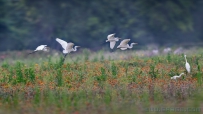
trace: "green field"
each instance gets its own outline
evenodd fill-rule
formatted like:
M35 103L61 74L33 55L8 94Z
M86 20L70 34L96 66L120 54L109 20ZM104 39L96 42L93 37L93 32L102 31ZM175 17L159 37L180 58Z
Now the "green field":
M113 52L111 53L103 51L93 53L85 49L83 52L69 54L64 64L61 55L53 52L51 54L45 53L37 53L29 56L25 54L27 52L5 52L0 54L1 59L0 64L0 113L9 114L11 113L16 114L53 114L57 113L64 114L68 113L75 114L102 114L106 113L113 114L129 114L142 113L140 114L152 113L156 114L165 113L171 114L180 113L195 113L200 114L203 110L203 92L202 88L203 78L203 51L187 54L187 59L191 67L191 73L186 73L185 66L184 54L177 55L169 54L154 56L144 56L144 54L138 54L133 51L119 52ZM185 73L180 79L175 80L171 80L171 77L181 73Z

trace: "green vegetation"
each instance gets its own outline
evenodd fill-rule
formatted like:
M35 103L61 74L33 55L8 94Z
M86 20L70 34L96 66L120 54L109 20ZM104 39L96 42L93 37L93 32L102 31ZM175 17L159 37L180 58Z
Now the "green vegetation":
M113 60L108 60L109 57L98 52L94 58L87 54L83 54L75 55L76 59L71 60L71 56L67 56L67 59L63 65L63 58L55 58L49 57L49 59L43 57L43 59L39 64L32 61L27 62L17 61L9 63L6 60L2 62L0 69L0 109L1 113L41 113L48 113L52 114L59 113L71 113L75 114L80 113L113 113L117 114L128 113L151 113L154 108L180 108L184 109L191 108L196 108L196 112L193 110L194 113L201 113L201 108L203 96L202 84L203 62L203 54L199 54L187 55L188 62L189 62L193 71L189 74L183 76L185 77L175 80L171 80L170 77L185 72L185 61L183 55L174 55L170 54L151 57L133 57L126 59L121 56L119 60L111 59ZM172 110L165 112L169 114L179 113L178 111L174 111ZM131 52L125 54L127 57ZM114 56L112 52L109 56ZM95 59L96 56L99 59Z
M95 50L101 49L104 45L105 40L108 34L116 33L116 36L123 38L129 38L133 41L138 42L140 46L155 42L161 45L167 44L174 45L174 44L181 45L187 43L187 46L194 42L196 46L203 39L202 28L202 23L203 17L201 14L203 13L202 6L202 0L135 0L112 0L67 0L40 0L0 0L0 51L11 50L33 49L42 44L45 44L56 49L61 47L55 42L55 38L61 38L67 41L71 41L78 45Z

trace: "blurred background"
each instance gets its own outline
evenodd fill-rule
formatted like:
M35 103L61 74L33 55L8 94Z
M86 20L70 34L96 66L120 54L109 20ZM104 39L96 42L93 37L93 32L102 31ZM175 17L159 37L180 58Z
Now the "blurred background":
M129 38L134 42L138 42L140 47L151 44L155 44L161 46L203 46L203 0L0 0L0 51L35 49L38 45L45 44L54 49L61 48L59 44L55 40L55 38L60 38L69 42L73 42L76 44L94 51L109 45L105 43L108 34L116 33L115 37Z

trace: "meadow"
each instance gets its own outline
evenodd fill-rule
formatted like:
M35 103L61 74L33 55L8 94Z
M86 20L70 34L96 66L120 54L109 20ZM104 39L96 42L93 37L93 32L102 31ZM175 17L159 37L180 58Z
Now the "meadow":
M184 54L175 55L171 53L154 56L147 56L143 53L139 53L135 51L115 52L109 53L111 52L100 51L94 53L87 50L85 50L78 53L72 53L68 55L64 63L61 53L38 53L28 56L24 54L28 52L5 52L0 54L0 113L25 114L44 114L48 113L53 114L57 113L62 114L70 113L71 114L102 114L106 113L113 114L133 114L138 113L142 114L153 113L160 114L164 113L173 114L182 112L183 113L195 113L199 114L203 112L203 92L202 88L203 80L203 51L190 51L187 55L187 59L191 67L191 73L186 73ZM171 77L184 72L184 76L176 80L171 80Z

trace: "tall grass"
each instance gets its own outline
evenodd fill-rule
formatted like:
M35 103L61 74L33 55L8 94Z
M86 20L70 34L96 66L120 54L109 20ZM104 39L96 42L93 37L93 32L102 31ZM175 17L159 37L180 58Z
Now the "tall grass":
M78 59L72 62L65 60L64 62L62 57L58 58L58 60L54 60L50 57L40 64L33 63L29 64L22 62L16 62L12 65L5 61L3 63L0 68L0 100L1 110L5 113L86 113L150 113L148 109L153 106L154 107L200 107L202 104L201 99L203 99L202 82L202 73L203 69L202 67L203 58L199 55L188 56L188 62L190 63L192 70L191 74L189 74L183 79L171 80L170 77L185 72L185 63L183 55L175 55L169 54L165 56L147 57L142 58L140 57L131 57L130 59L120 60L111 60L105 59L103 52L101 52L94 58L90 62L90 54L87 50L83 52L84 57L78 57ZM177 113L175 112L167 112L170 113Z

